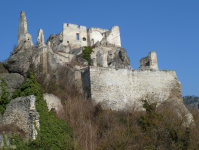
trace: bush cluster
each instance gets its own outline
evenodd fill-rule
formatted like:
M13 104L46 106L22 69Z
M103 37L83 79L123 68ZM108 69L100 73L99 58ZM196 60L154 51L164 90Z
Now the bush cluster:
M2 94L0 98L0 113L3 114L5 110L7 105L10 101L9 97L9 93L6 89L6 84L4 80L2 78L1 83L1 88L0 86L2 93Z
M90 47L85 47L83 51L82 50L83 55L82 58L88 61L88 65L91 65L91 54L93 51L93 47L88 46Z

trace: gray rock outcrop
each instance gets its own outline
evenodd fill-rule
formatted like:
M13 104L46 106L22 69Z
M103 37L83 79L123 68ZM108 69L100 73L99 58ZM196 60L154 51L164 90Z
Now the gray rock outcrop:
M52 94L45 93L44 95L43 93L44 97L45 102L46 101L48 108L49 112L50 111L53 109L55 109L55 111L57 114L61 113L62 109L63 111L63 105L62 107L61 101L58 97Z
M101 45L97 47L96 47L92 50L94 51L91 55L92 62L92 66L104 67L108 67L118 69L128 69L128 66L130 66L130 59L128 58L126 50L124 48L118 47L115 46L110 44L111 45Z
M24 79L25 78L21 75L16 73L9 73L11 74L7 73L1 73L0 76L0 87L1 85L2 79L5 81L6 85L6 89L9 93L9 97L11 97L14 91L19 88L22 83L23 83ZM2 91L1 86L0 89L0 96L1 98Z
M3 64L6 69L11 73L18 73L24 76L28 75L30 66L32 61L32 56L33 50L29 49L30 50L23 51L25 52L17 53L9 57L4 63L5 64Z
M36 110L35 104L36 100L36 97L33 95L25 97L20 97L12 100L7 106L3 116L3 124L6 125L14 125L17 127L18 127L25 132L27 138L34 139L36 139L37 132L35 128L34 123L36 123L36 125L39 129L39 114Z
M47 40L46 44L47 43L49 42L52 44L50 45L52 48L62 43L63 39L63 32L58 33L60 34L54 35L56 34L51 34Z
M113 62L110 61L109 63L113 63L113 64L117 70L119 68L124 68L128 69L127 68L130 64L130 60L127 55L127 53L125 49L120 47L117 47L115 51L114 58L113 57Z

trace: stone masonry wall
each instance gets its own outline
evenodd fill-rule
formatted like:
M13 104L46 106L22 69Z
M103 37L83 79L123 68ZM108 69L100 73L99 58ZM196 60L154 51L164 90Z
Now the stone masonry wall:
M87 46L87 28L84 26L79 26L77 25L64 23L63 26L63 44L66 45L71 44L76 48L83 46ZM77 39L77 33L79 37L79 39ZM85 37L85 41L84 39Z
M174 90L178 93L177 97L179 100L182 95L180 82L177 79L175 71L161 70L156 70L152 71L148 70L144 71L139 70L117 69L119 70L109 68L95 67L90 67L90 81L88 80L86 81L91 83L86 83L87 86L90 86L91 92L91 97L95 103L102 103L103 106L109 108L116 110L121 110L133 105L139 107L141 105L139 100L145 96L155 96L158 100L163 101L168 99L173 94ZM88 74L88 71L85 73Z

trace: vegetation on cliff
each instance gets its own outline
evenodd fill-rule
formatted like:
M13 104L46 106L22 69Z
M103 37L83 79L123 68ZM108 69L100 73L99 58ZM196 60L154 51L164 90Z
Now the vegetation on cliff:
M184 96L183 99L183 101L185 105L194 106L195 104L195 107L198 107L199 101L199 97L195 96Z
M38 135L36 140L25 143L17 137L13 138L15 139L12 143L12 144L17 146L17 149L23 150L32 149L47 149L45 150L54 149L52 150L59 149L74 149L75 145L80 148L80 147L76 141L75 143L75 137L72 129L67 123L67 122L61 119L58 119L56 115L51 111L49 112L45 101L43 98L43 94L41 86L37 83L36 79L31 72L29 79L28 77L19 89L14 92L12 97L13 99L19 97L24 96L35 95L36 97L36 108L39 113L40 117L40 129L38 129Z
M90 47L85 47L83 51L82 50L83 56L81 57L88 61L88 65L91 65L91 54L93 51L93 47L92 47L88 46Z
M163 103L156 107L156 103L153 103L153 98L142 98L143 106L146 110L146 112L142 111L136 111L136 108L132 107L127 110L121 111L106 110L102 109L101 104L93 105L90 99L85 98L84 95L79 92L69 77L73 77L71 71L67 67L57 70L57 76L51 74L48 78L44 75L38 75L36 79L31 72L29 79L28 77L20 88L14 92L12 98L23 96L34 95L36 96L36 108L40 115L40 130L36 140L24 143L20 137L16 135L12 144L17 146L17 149L72 149L76 150L84 148L90 150L97 149L101 150L128 149L180 149L184 150L191 149L198 149L199 133L199 109L193 109L190 110L194 118L195 122L188 127L183 124L185 120L184 114L179 114L183 117L179 117L175 110L178 106L168 102ZM48 112L46 103L43 99L43 93L52 93L60 98L65 108L64 113L56 115L54 112ZM78 143L79 143L83 146L81 147Z
M10 102L9 97L9 92L7 92L6 88L6 84L2 78L2 80L0 79L1 80L1 84L0 89L1 87L2 93L0 99L0 113L3 114L5 110L8 103Z
M64 67L59 70L56 77L52 75L48 76L50 82L45 82L46 76L41 76L37 78L44 92L54 94L60 98L65 107L65 113L58 117L63 119L73 128L78 140L84 149L92 150L95 149L107 150L122 149L180 149L184 150L189 149L195 149L199 148L197 143L199 139L199 110L195 109L189 110L193 115L195 121L195 125L190 125L189 129L182 123L186 120L183 113L181 118L175 111L178 106L168 102L163 103L157 107L155 103L151 103L152 99L143 98L143 106L146 110L146 112L138 111L133 107L123 111L106 110L102 109L101 104L93 105L90 99L86 99L82 94L78 92L74 85L70 83L68 76L72 76L67 68Z

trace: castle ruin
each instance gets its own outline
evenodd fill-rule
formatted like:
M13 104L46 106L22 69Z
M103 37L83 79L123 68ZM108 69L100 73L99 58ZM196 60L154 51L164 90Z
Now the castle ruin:
M110 30L92 27L88 29L84 26L82 26L66 23L63 24L63 31L56 35L52 33L45 44L44 42L44 34L42 29L39 29L37 39L37 45L32 45L32 37L27 30L27 22L25 13L23 10L20 15L18 35L18 42L16 50L11 54L16 56L26 51L34 52L32 55L32 63L35 65L42 65L44 73L48 74L52 70L56 70L57 67L69 64L76 60L77 64L74 66L75 72L75 81L84 92L91 96L93 103L101 103L103 106L111 109L120 110L124 109L128 106L140 106L140 99L147 95L156 96L158 100L162 102L172 98L181 103L182 101L182 96L181 85L177 78L175 71L167 70L158 70L157 56L155 51L149 52L149 55L140 60L140 68L136 70L131 67L129 58L125 49L121 47L120 32L118 26L113 26ZM93 46L93 52L91 55L91 63L90 67L82 57L82 50L88 46ZM8 70L12 67L7 66Z

